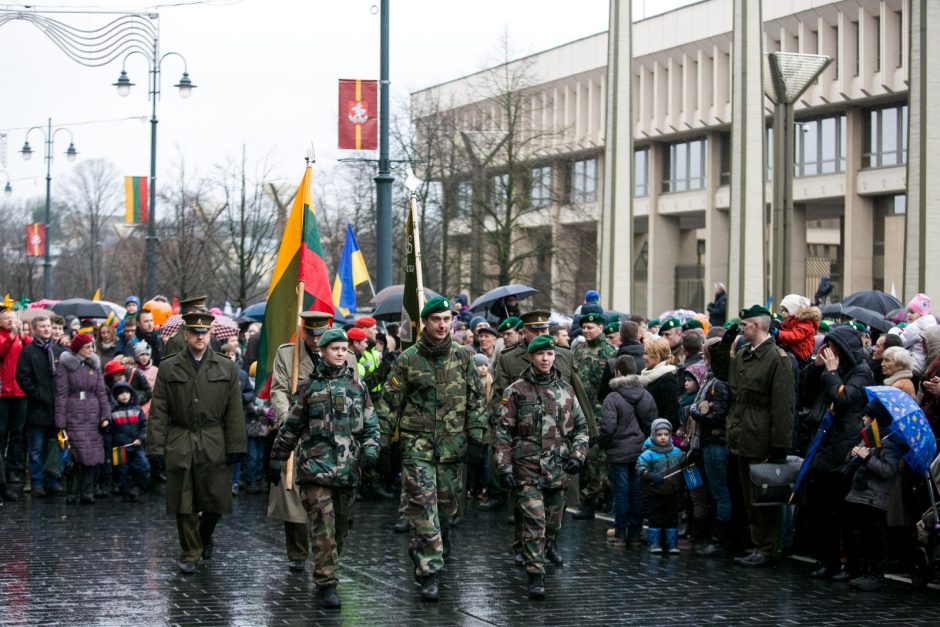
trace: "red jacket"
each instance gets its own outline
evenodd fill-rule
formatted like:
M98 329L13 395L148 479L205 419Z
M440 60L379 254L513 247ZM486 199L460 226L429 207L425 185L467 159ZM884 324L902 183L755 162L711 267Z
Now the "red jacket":
M29 336L22 338L4 329L0 329L0 387L0 397L4 398L11 397L25 397L25 394L16 381L16 365L23 347L32 342Z
M777 336L777 344L785 350L791 351L799 360L804 361L811 356L815 343L815 337L821 317L821 311L815 307L804 307L799 309L792 315L787 317L782 323Z

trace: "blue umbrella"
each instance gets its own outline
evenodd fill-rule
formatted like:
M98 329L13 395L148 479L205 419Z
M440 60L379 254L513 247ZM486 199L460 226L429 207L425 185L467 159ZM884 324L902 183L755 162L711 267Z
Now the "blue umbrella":
M898 434L909 448L903 459L915 474L922 475L928 472L929 466L937 454L937 443L923 411L909 395L897 388L889 386L867 386L866 391L869 398L879 400L892 416L893 421L886 437Z
M794 482L793 495L797 492L801 483L811 464L811 462L819 448L826 432L832 423L832 415L831 411L827 409L822 418L816 434L807 451L799 472ZM791 503L794 497L791 494Z

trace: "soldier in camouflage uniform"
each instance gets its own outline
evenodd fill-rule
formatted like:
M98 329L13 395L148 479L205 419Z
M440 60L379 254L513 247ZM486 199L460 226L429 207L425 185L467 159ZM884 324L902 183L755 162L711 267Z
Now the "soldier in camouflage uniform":
M518 380L506 389L502 396L496 427L495 446L498 472L504 484L515 492L523 518L523 537L522 550L529 579L529 598L544 599L545 551L547 544L556 541L565 507L565 489L569 481L568 476L579 473L587 452L588 437L585 419L576 400L573 388L561 379L560 372L554 368L555 342L551 337L542 335L532 340L527 349L532 361Z
M494 378L492 400L487 412L495 429L495 422L498 416L499 401L504 390L522 375L531 362L527 347L529 343L537 337L548 334L550 312L543 310L533 310L522 315L522 342L510 350L502 350L494 367ZM559 371L561 378L575 390L575 395L587 423L589 436L595 438L598 432L592 408L586 391L573 365L573 352L556 344L554 367ZM509 500L512 507L515 531L513 548L517 565L522 566L522 540L523 532L522 513L514 501L514 495L510 492ZM553 540L547 545L546 555L553 564L562 565L563 561ZM568 498L578 499L575 490ZM498 478L495 467L492 475ZM495 460L495 455L490 455L491 460Z
M340 600L336 593L337 578L336 569L346 535L352 526L356 487L360 479L361 469L373 468L378 457L379 427L367 388L346 362L348 339L343 330L327 330L319 339L320 359L301 388L290 415L281 426L272 448L272 481L280 481L280 460L286 460L299 442L296 474L302 502L308 516L308 527L315 565L314 578L318 597L327 608L340 608Z
M486 423L484 408L484 388L476 369L471 351L455 343L451 337L452 313L450 301L440 296L427 301L420 314L424 327L416 344L405 350L395 363L383 389L382 436L388 439L398 427L402 454L402 483L408 499L406 515L412 529L410 553L415 564L415 577L422 588L421 595L424 600L433 601L439 598L437 577L449 548L449 525L456 513L461 465L468 453L482 456L484 450L483 439Z
M602 402L598 395L607 361L617 355L617 349L605 338L604 329L608 322L602 313L587 313L580 321L582 335L585 341L579 343L574 352L574 364L579 376L585 387L595 416L601 416ZM580 520L595 518L595 506L604 496L607 484L607 471L606 454L600 446L594 443L590 448L581 485L581 506L578 513L574 514L573 518Z

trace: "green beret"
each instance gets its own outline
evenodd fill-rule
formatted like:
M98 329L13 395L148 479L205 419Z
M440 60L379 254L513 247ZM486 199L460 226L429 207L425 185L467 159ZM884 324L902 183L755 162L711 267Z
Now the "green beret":
M857 320L853 320L846 323L846 326L849 326L853 328L861 334L869 334L869 330L866 324Z
M828 333L831 329L829 321L823 320L819 323L819 331L823 333Z
M430 315L442 312L451 311L452 307L450 301L443 297L440 296L429 299L422 309L420 315L422 319L426 318Z
M522 325L522 321L518 317L510 316L503 321L498 327L498 331L502 333L509 330L513 330L517 329Z
M331 343L340 341L343 342L349 342L348 338L345 332L341 329L329 329L322 334L319 341L318 348L323 348Z
M606 318L603 314L595 313L589 313L581 317L580 324L591 323L596 324L601 326L605 326L609 323Z
M608 322L611 323L619 323L620 321L620 315L616 313L612 313L608 315Z
M728 329L734 325L740 325L741 320L738 318L732 318L728 320L722 325L723 328L727 330Z
M659 331L659 335L663 335L663 333L675 328L681 328L681 324L679 320L675 318L668 318L660 324Z
M604 328L604 333L605 335L613 333L619 333L620 327L620 322L609 322Z
M770 311L765 307L755 304L749 308L740 310L739 313L739 317L743 320L760 316L766 316L770 317L771 315Z
M539 335L529 342L527 351L531 354L541 350L555 350L555 340L549 335Z
M648 329L652 329L653 327L657 327L661 324L660 323L659 319L652 319L647 322L647 325Z
M685 331L693 329L700 329L704 330L704 327L701 321L693 318L685 322L682 326L682 330Z

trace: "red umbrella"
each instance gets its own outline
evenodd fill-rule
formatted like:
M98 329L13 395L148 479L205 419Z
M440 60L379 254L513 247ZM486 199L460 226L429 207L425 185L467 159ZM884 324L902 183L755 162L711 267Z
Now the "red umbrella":
M237 337L239 330L237 323L232 319L223 315L216 315L210 330L212 336L221 341L223 341L231 337ZM160 328L160 333L165 342L183 325L183 319L181 315L176 314L169 317L166 321Z

